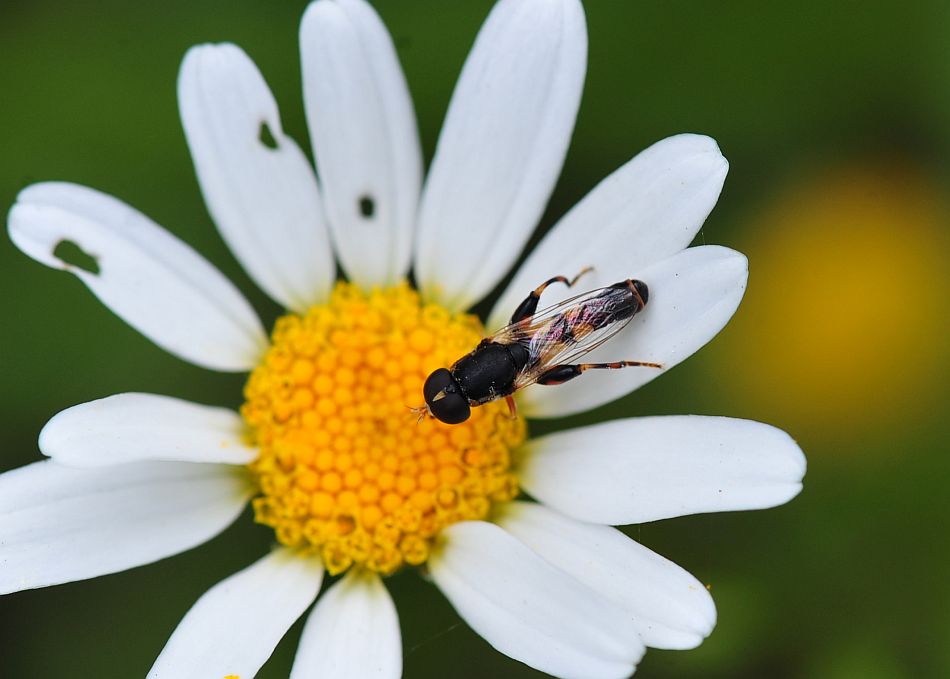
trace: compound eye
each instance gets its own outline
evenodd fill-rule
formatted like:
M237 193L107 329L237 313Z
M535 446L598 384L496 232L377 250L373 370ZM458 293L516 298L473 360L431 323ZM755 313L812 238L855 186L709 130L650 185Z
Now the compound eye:
M470 406L466 398L461 394L456 381L450 372L443 367L431 373L423 386L423 392L426 403L432 415L441 421L448 424L458 424L468 419L470 415Z
M430 410L435 417L446 424L457 424L466 421L470 415L470 406L466 399L457 393L447 393L444 397L429 404Z

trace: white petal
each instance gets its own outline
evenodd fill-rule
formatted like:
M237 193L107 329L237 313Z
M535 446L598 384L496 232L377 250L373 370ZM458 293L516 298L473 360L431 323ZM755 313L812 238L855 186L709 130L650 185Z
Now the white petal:
M515 502L503 507L497 519L498 523L544 558L627 611L645 644L651 647L671 649L688 649L698 645L712 632L716 619L715 606L706 588L684 569L639 544L614 528L575 521L540 504Z
M238 516L253 490L245 477L230 466L186 463L142 462L100 469L74 469L46 460L0 475L0 594L85 579L151 563L203 543L223 530Z
M637 272L637 277L648 284L649 300L645 308L615 337L583 358L584 364L628 360L660 363L664 368L631 367L620 370L591 370L565 384L554 386L534 386L525 390L518 404L527 417L557 417L584 411L614 400L640 387L687 358L708 342L725 326L736 310L745 291L748 272L747 259L741 254L718 245L690 248Z
M166 460L188 462L215 462L240 465L250 463L256 456L256 450L246 445L243 440L244 425L239 415L232 410L201 405L166 396L140 393L125 393L74 406L55 415L44 427L39 438L40 451L62 464L81 467L93 467L144 460Z
M416 259L417 278L424 293L455 310L465 309L492 289L520 254L543 211L561 169L579 104L586 66L587 47L586 22L579 0L502 0L496 4L480 32L466 62L451 101L423 193Z
M636 278L644 268L687 248L717 201L729 166L712 138L699 135L681 134L660 141L643 151L602 181L562 218L532 251L496 304L487 325L493 330L506 324L512 312L527 294L541 283L555 275L573 276L586 267L594 267L573 289L557 284L544 293L541 306L546 307L585 290L603 287L628 278Z
M33 185L21 191L9 217L10 238L23 252L45 265L74 273L117 315L165 350L198 365L216 370L241 371L253 368L268 343L259 320L239 291L200 255L139 212L115 198L76 184L53 182ZM96 274L66 263L53 253L61 242L72 242L96 259L99 270Z
M549 563L499 527L485 522L460 522L443 530L444 544L429 562L433 579L466 622L497 650L536 669L561 677L574 677L588 679L628 677L645 650L629 617L624 611L572 577Z
M784 432L767 424L724 417L666 416L617 420L549 435L529 442L518 470L521 487L540 501L578 520L617 525L644 522L698 513L766 508L781 505L800 493L806 460L797 444Z
M326 201L326 209L338 255L349 278L364 287L395 284L408 273L422 174L421 150L411 98L390 37L374 9L362 0L321 0L310 5L303 18L300 31L304 97L309 128Z
M148 674L148 679L217 679L229 676L252 678L268 658L288 629L315 599L322 583L323 569L318 559L304 557L288 549L281 548L214 586L193 605L176 629Z
M288 308L299 311L326 298L336 276L317 183L310 162L292 139L283 133L275 99L252 60L234 44L193 46L183 59L178 82L180 114L205 202L222 236L244 268L265 292ZM262 125L271 133L270 146L262 140Z
M321 598L308 619L303 631L291 674L291 679L309 679L313 677L332 677L336 679L361 679L373 677L399 679L402 671L402 653L400 627L394 604L380 578L372 574L352 572L331 587Z

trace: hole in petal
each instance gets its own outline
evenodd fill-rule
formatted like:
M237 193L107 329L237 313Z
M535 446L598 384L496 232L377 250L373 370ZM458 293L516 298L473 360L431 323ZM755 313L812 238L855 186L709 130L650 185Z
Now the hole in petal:
M362 195L358 201L358 208L361 216L367 219L373 218L375 214L376 208L374 199L368 195Z
M262 145L270 149L274 150L278 149L278 144L267 123L262 121L260 125L258 138Z
M100 272L100 268L98 264L97 258L85 252L79 245L72 241L66 240L60 240L53 249L53 255L59 259L65 264L67 269L73 268L77 268L97 276Z

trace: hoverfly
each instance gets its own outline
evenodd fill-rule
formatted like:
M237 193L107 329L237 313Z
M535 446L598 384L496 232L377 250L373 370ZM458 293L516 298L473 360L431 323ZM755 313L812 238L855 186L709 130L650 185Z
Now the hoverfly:
M424 406L413 409L422 419L426 414L448 424L457 424L469 419L471 408L505 397L513 417L515 409L512 393L532 384L551 385L561 384L591 369L617 369L630 366L663 367L656 363L625 361L609 363L574 363L618 333L646 306L649 296L648 286L642 281L629 279L575 296L537 312L540 295L552 283L562 283L570 287L584 274L591 270L589 266L570 280L563 276L555 276L538 286L515 310L508 325L481 341L473 351L459 359L449 368L439 368L430 374L423 386Z

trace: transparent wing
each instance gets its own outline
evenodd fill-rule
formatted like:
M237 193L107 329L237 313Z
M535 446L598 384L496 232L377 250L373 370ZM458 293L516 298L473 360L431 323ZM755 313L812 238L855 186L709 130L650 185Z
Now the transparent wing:
M532 336L549 324L551 320L558 317L571 308L582 305L586 302L600 297L612 289L604 287L595 289L570 297L556 304L539 310L533 315L524 320L515 322L503 327L491 335L488 339L492 341L502 343L516 341L523 341Z
M502 343L518 343L527 348L530 359L525 367L515 380L515 388L519 389L534 383L548 369L557 365L573 363L603 344L626 327L635 313L631 311L632 295L628 290L610 287L596 289L573 297L539 311L531 317L504 327L492 336L490 340Z
M515 379L515 388L519 389L535 383L542 374L550 368L559 365L576 363L584 356L602 345L624 329L633 317L631 316L624 319L616 321L607 326L593 330L575 341L566 343L545 339L538 342L537 346L529 349L533 359Z

